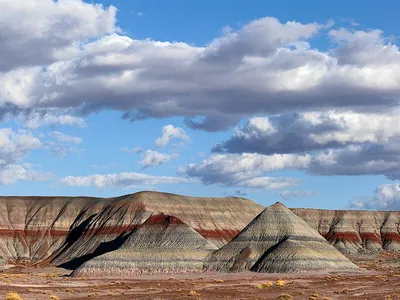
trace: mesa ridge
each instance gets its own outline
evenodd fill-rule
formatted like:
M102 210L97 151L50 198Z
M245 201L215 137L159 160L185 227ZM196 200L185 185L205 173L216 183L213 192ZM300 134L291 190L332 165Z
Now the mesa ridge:
M241 235L241 231L266 208L250 200L238 197L214 198L189 197L165 193L144 191L134 194L111 198L77 197L0 197L0 263L11 265L42 266L61 266L75 271L74 274L95 273L105 262L121 272L121 262L119 258L123 257L125 272L138 274L156 272L201 272L203 264L208 265L207 261L217 252L226 247ZM385 250L396 251L400 250L400 212L392 211L387 212L304 209L284 209L284 216L292 214L291 222L300 222L307 232L313 231L313 236L317 235L320 240L312 242L322 245L326 254L328 246L330 255L339 257L344 262L348 263L340 253L353 254ZM306 249L304 243L293 238L293 232L290 232L289 237L282 239L269 247L279 244L274 252L263 248L271 257L296 260L288 249ZM302 268L297 266L286 269L266 264L267 259L242 270L291 272ZM154 260L157 252L170 259L155 261L153 265L146 265L146 261ZM154 240L149 232L149 228L158 232L159 239ZM269 216L258 226L265 227ZM228 268L213 268L218 270L233 271ZM324 243L323 236L329 243ZM186 263L179 263L180 259Z

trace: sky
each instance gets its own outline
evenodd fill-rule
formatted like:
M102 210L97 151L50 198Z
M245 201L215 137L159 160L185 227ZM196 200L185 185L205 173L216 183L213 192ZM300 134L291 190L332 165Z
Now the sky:
M195 196L244 196L265 206L280 201L290 207L345 209L400 210L400 66L398 1L389 0L379 4L375 1L227 1L143 0L131 1L113 0L93 1L71 0L0 0L0 176L0 195L89 196L112 197L144 190L153 190Z

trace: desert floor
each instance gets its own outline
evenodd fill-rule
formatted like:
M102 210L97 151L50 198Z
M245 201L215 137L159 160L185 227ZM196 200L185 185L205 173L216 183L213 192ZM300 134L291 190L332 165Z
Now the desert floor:
M55 268L36 268L16 267L0 271L0 299L5 299L8 292L17 292L24 300L37 299L52 299L51 296L57 296L60 300L67 299L178 299L318 299L400 299L400 253L382 253L376 256L366 256L351 259L366 271L358 273L298 274L264 274L246 273L228 274L164 275L140 276L132 278L74 278L68 276L69 271ZM289 294L292 298L278 298L283 294ZM277 280L282 280L283 286L276 286ZM268 282L274 286L267 287Z

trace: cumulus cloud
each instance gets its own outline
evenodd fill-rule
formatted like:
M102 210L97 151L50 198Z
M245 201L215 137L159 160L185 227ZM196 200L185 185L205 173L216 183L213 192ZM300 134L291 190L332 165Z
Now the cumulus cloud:
M54 131L49 134L49 135L57 140L62 143L79 144L82 142L82 139L78 137L72 136L67 135L61 132L55 131Z
M23 161L31 150L39 149L42 145L40 140L27 131L19 131L15 132L9 128L2 128L0 131L0 185L7 185L15 183L18 181L40 181L49 179L52 174L34 170L33 165L21 162Z
M0 0L0 38L2 45L0 52L0 71L6 71L26 66L36 66L74 57L79 54L79 41L83 41L116 31L116 8L111 6L106 8L101 5L88 4L80 0L60 0L56 1L50 0L15 0L11 1Z
M261 189L279 189L299 185L299 180L291 178L278 178L261 176L266 173L287 168L291 169L304 168L310 164L310 156L306 155L277 154L269 156L245 153L241 155L230 155L216 154L198 164L190 164L179 169L180 173L184 174L190 177L199 179L205 184L217 184L229 187L245 187Z
M382 210L392 210L396 211L400 210L400 184L396 183L397 184L387 184L381 185L376 188L374 197L370 198L360 199L356 199L351 202L350 205L351 208L360 209L364 209L371 210L369 209Z
M9 128L2 128L0 131L0 166L3 166L16 163L24 159L29 151L40 148L42 144L40 140L27 131L21 131L15 132Z
M155 140L155 145L160 148L166 146L171 140L175 139L179 139L184 141L188 141L190 137L186 134L185 130L179 127L176 127L172 125L167 125L162 128L162 135Z
M398 124L400 117L400 111L396 110L388 114L370 113L357 113L350 111L340 112L336 111L316 112L295 113L285 114L268 117L260 117L250 118L248 122L242 127L236 128L233 135L228 141L217 144L212 150L216 152L241 153L245 152L265 154L306 152L330 148L344 147L348 145L359 145L368 143L373 144L383 144L395 138L400 138L400 127Z
M0 1L1 20L3 48L0 56L2 60L0 78L0 106L3 112L13 110L13 115L24 109L72 109L78 114L82 115L103 109L113 109L125 112L125 118L135 120L176 116L185 117L188 125L196 129L211 131L221 130L234 125L243 117L263 113L268 114L291 110L310 110L316 108L331 107L375 111L377 107L384 110L390 105L397 105L400 92L399 48L386 39L381 31L351 31L347 29L330 30L328 35L334 42L333 47L325 52L313 48L310 42L314 35L329 30L329 26L315 23L304 24L294 21L283 23L274 18L267 17L255 20L236 30L228 30L205 46L195 46L182 42L155 41L150 39L138 40L116 33L115 18L116 9L112 7L107 8L77 0L70 1L32 0L27 6L25 1ZM26 57L26 49L36 50ZM15 22L15 15L25 22ZM200 122L194 117L205 117Z
M46 142L45 146L50 148L50 153L54 155L59 157L60 159L64 159L67 154L70 153L81 154L85 149L75 147L76 145L81 144L82 140L81 138L64 134L63 132L54 131L48 134L56 141L50 141Z
M152 167L164 164L170 161L179 157L179 155L175 154L166 154L151 150L146 150L142 155L139 164L143 165L144 168Z
M324 152L319 153L313 157L312 162L307 169L309 173L317 175L384 175L391 180L400 179L400 141L398 140L387 144L382 145L376 144L370 144L359 146L351 146L341 149L328 150Z
M14 164L10 164L5 166L0 166L0 185L8 185L16 183L18 181L44 181L49 180L53 174L34 170L31 165L27 164L20 165Z
M317 194L316 192L310 191L296 191L284 190L279 194L281 198L285 199L286 200L294 198L302 198L316 196Z
M376 190L376 194L375 197L378 209L391 210L400 210L400 184L387 184L379 186Z
M390 179L400 179L400 142L384 145L380 145L370 144L358 146L349 146L339 149L331 149L315 153L301 154L278 154L266 155L254 153L230 154L214 154L197 164L189 164L179 170L188 176L199 179L205 184L219 184L225 186L246 187L255 187L262 188L263 174L281 170L300 170L312 175L332 176L339 175L347 175L351 176L362 175L384 175ZM286 187L296 185L296 181L284 181L290 183ZM265 188L269 188L269 181L266 181Z
M21 114L18 117L24 122L25 126L32 129L36 129L42 126L49 125L67 125L76 126L81 128L86 127L86 123L82 118L69 115L54 115L47 111L41 113L38 111L36 111L25 115Z
M109 187L116 188L121 187L123 188L133 186L141 186L145 185L152 186L162 184L176 184L183 183L194 182L194 180L185 178L164 176L154 176L146 174L141 173L127 172L122 173L108 174L100 175L102 174L97 174L86 176L70 176L62 178L61 182L70 186L77 187L84 187L95 186L99 188L104 188Z
M400 128L398 124L400 112L397 108L386 114L376 113L359 113L351 111L338 111L291 113L266 117L260 117L250 118L244 126L236 128L232 136L226 141L218 143L212 148L214 152L241 154L246 153L260 154L270 156L276 154L292 154L301 155L306 152L310 159L308 164L299 169L314 175L384 175L391 180L400 179Z

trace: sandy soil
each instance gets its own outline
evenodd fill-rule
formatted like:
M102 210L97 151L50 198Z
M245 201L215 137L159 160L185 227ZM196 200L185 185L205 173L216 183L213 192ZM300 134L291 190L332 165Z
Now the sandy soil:
M365 256L351 259L366 270L360 273L298 274L266 274L244 273L233 274L163 275L143 276L132 278L76 278L68 277L69 271L55 268L32 269L20 267L5 269L0 273L0 299L4 299L8 292L16 292L26 300L35 299L49 299L51 295L55 295L62 299L146 299L205 299L209 300L218 299L277 299L282 294L287 294L293 297L284 299L309 299L313 300L324 299L368 299L379 300L400 299L400 253L382 253L376 256ZM276 286L277 280L283 280L283 286ZM261 287L266 283L272 283L272 287Z

